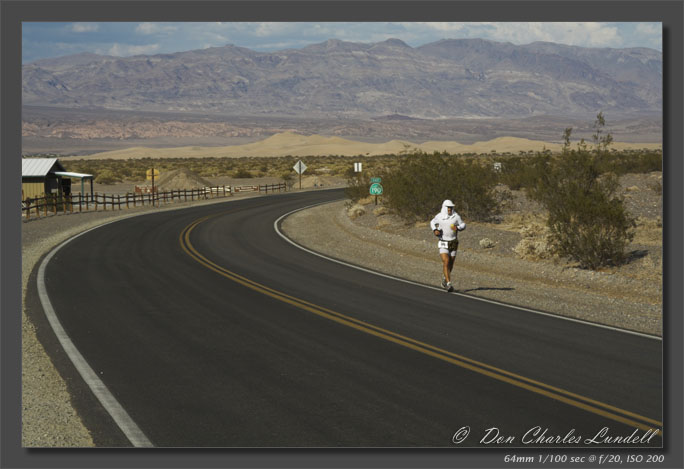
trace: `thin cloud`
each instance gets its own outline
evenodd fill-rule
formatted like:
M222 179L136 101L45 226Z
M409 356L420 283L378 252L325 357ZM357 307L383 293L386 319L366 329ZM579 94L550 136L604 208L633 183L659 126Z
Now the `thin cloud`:
M404 26L409 28L413 28L417 25L423 26L429 29L435 30L441 32L447 32L451 33L461 31L464 27L464 23L448 22L419 22L415 23L400 23Z
M639 23L636 27L636 32L640 34L651 35L662 35L662 23Z
M256 36L261 37L266 37L274 35L281 34L285 33L292 29L292 23L265 22L257 23L254 32Z
M486 23L468 25L463 29L467 32L467 36L472 37L480 36L489 39L502 42L509 42L520 45L539 41L546 42L552 42L576 46L591 47L620 47L623 43L623 39L620 35L618 29L614 24L593 22L517 23L498 23L490 22Z
M72 23L69 28L71 32L79 33L92 32L97 32L99 29L99 25L96 23Z
M160 44L140 45L131 45L115 43L111 46L107 52L108 55L121 57L154 53L160 49Z
M177 29L175 26L171 25L156 23L144 22L146 23L141 23L135 28L135 32L140 34L151 35L155 34L172 32Z
M391 38L397 38L414 47L445 39L479 38L518 45L541 41L584 47L648 47L662 51L662 24L655 22L634 23L604 22L332 22L209 22L205 23L193 22L91 22L61 23L27 22L24 26L22 55L24 62L71 53L88 51L120 56L151 53L171 53L207 47L218 47L230 44L263 52L270 52L286 48L298 48L332 39L361 43L375 43ZM57 46L55 40L74 45L70 48ZM84 42L85 32L89 40ZM151 44L140 45L143 41Z

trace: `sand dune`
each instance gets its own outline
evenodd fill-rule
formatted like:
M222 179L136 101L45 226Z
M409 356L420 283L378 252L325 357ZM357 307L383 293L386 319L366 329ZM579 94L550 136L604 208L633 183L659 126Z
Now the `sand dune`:
M414 143L409 141L395 140L377 144L354 141L338 137L329 137L317 135L307 136L288 132L271 136L261 141L242 145L215 147L190 146L186 147L160 148L132 147L127 149L104 152L82 157L88 159L174 158L235 157L319 156L336 155L343 156L397 154L409 148L419 149L430 153L446 151L451 154L464 153L473 153L510 152L516 154L522 151L541 151L545 148L555 152L561 149L562 144L512 137L500 137L492 140L466 145L453 141L430 141L422 143ZM611 147L617 150L630 149L660 149L663 145L651 143L634 143L614 142Z

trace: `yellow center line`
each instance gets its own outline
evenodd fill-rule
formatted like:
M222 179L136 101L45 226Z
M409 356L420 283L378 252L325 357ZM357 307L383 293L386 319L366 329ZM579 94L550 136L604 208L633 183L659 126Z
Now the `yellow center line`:
M278 300L325 318L427 355L475 372L582 409L593 413L646 431L653 430L662 435L662 431L642 423L647 422L662 428L662 422L559 388L510 372L419 341L314 304L260 284L216 264L198 252L190 242L190 234L195 227L208 219L218 215L212 215L198 219L184 228L179 238L182 249L191 257L204 266L227 278L251 289Z

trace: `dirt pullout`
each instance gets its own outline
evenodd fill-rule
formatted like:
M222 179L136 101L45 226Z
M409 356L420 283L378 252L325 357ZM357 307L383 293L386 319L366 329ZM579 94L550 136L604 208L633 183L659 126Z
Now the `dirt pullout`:
M195 173L185 168L180 168L178 169L168 171L161 174L156 182L160 190L166 190L189 189L208 187L212 185L210 181L201 177Z

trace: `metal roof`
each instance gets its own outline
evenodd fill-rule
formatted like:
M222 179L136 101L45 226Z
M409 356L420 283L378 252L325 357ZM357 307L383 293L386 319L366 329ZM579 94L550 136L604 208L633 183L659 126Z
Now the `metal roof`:
M59 171L65 171L65 169L57 158L29 158L27 159L22 159L22 177L43 177L56 170Z
M53 174L55 174L62 177L77 178L83 179L86 178L91 178L95 177L91 174L80 173L72 172L57 171Z

